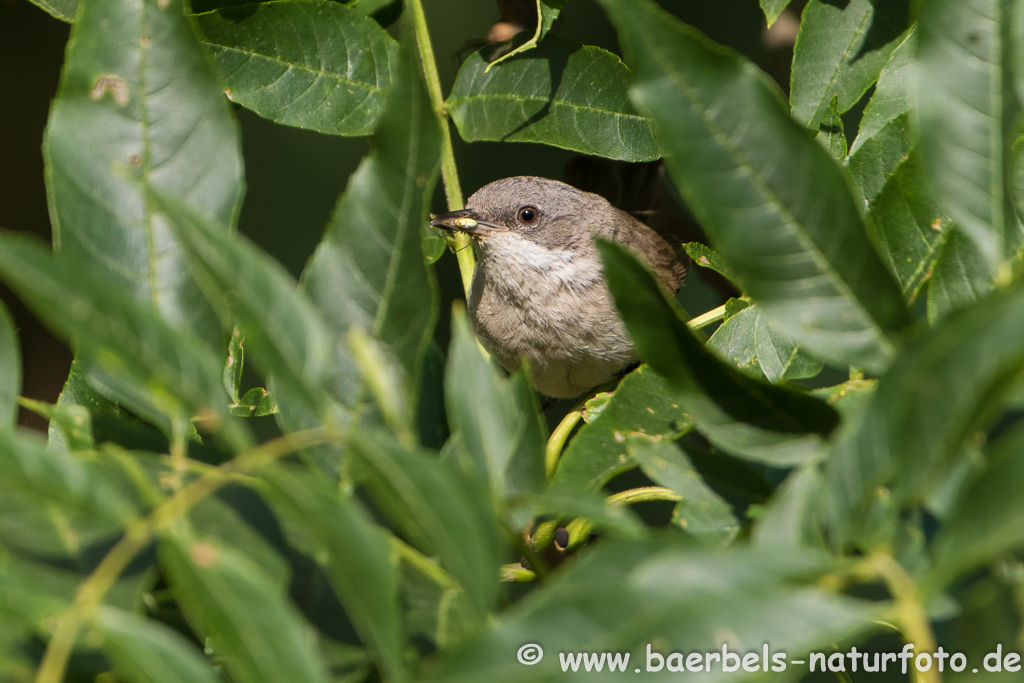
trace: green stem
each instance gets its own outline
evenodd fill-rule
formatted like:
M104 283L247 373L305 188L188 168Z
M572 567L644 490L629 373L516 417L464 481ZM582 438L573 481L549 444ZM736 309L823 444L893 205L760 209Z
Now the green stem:
M127 528L124 535L80 586L72 603L59 617L35 678L35 683L60 683L64 678L69 658L83 626L90 619L120 575L137 554L147 547L155 535L211 494L235 480L235 476L258 468L299 449L331 441L335 437L321 429L313 429L277 438L242 454L185 486L146 517L134 520Z
M692 319L687 323L691 329L700 329L720 320L724 318L725 312L725 304Z
M429 97L442 131L441 170L449 211L455 211L465 208L454 155L448 116L427 23L421 0L407 0L408 6L412 13L417 43L422 64ZM468 298L475 262L475 256L468 236L463 233L449 233L447 237L449 244L456 252L465 293Z
M922 600L916 581L893 557L883 552L871 557L868 561L870 568L885 581L895 602L895 614L906 641L912 644L918 652L934 653L937 648L935 637ZM941 683L942 677L935 667L925 671L915 671L914 682L919 683Z
M531 583L537 581L537 576L535 572L524 568L519 563L505 564L501 567L500 580L504 582L517 583Z
M545 454L545 469L547 478L550 482L553 477L559 461L564 445L570 434L582 417L582 406L577 406L565 416L552 433L546 445Z
M607 503L618 506L625 506L643 502L658 501L678 501L682 499L678 493L663 487L652 486L631 489L614 494L605 499ZM593 522L583 518L577 518L566 526L569 536L567 548L571 550L587 539L593 530Z
M398 557L427 577L440 587L449 590L462 591L461 585L456 581L443 569L430 559L423 555L418 551L393 535L390 540L392 549Z

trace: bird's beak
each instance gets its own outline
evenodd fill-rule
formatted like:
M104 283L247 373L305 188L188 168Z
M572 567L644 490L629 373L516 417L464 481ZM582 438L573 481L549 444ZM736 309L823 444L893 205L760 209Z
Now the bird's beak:
M482 220L476 212L469 208L438 215L431 215L431 225L449 231L458 231L466 233L472 236L481 236L488 233L506 231L504 227Z

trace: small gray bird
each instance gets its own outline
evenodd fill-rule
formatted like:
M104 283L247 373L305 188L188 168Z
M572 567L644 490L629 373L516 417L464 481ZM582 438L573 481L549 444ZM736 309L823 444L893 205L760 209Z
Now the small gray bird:
M602 198L557 181L536 177L511 177L488 184L469 198L466 209L432 217L432 226L467 233L473 238L478 259L472 282L468 308L475 330L483 345L508 372L516 371L526 357L533 384L542 394L558 398L573 397L607 381L638 359L609 292L593 237L598 236L623 243L649 264L671 293L677 291L687 271L671 246L659 234Z

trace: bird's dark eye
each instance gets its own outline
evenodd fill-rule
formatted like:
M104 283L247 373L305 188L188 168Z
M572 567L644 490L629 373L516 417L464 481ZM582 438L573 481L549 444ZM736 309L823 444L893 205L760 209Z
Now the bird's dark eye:
M518 216L519 222L524 225L531 225L535 223L539 220L540 211L536 207L530 206L524 206L519 209Z

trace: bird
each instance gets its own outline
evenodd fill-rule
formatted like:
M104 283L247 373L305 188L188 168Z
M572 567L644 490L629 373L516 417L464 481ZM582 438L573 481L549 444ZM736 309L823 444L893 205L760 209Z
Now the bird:
M554 398L572 398L610 381L638 358L609 291L594 238L601 238L621 243L646 262L671 294L678 292L687 270L675 248L654 230L601 197L556 180L532 176L516 176L489 183L470 196L465 209L431 216L431 226L470 235L477 258L467 302L470 319L482 346L510 373L519 369L525 359L530 380L539 393Z

